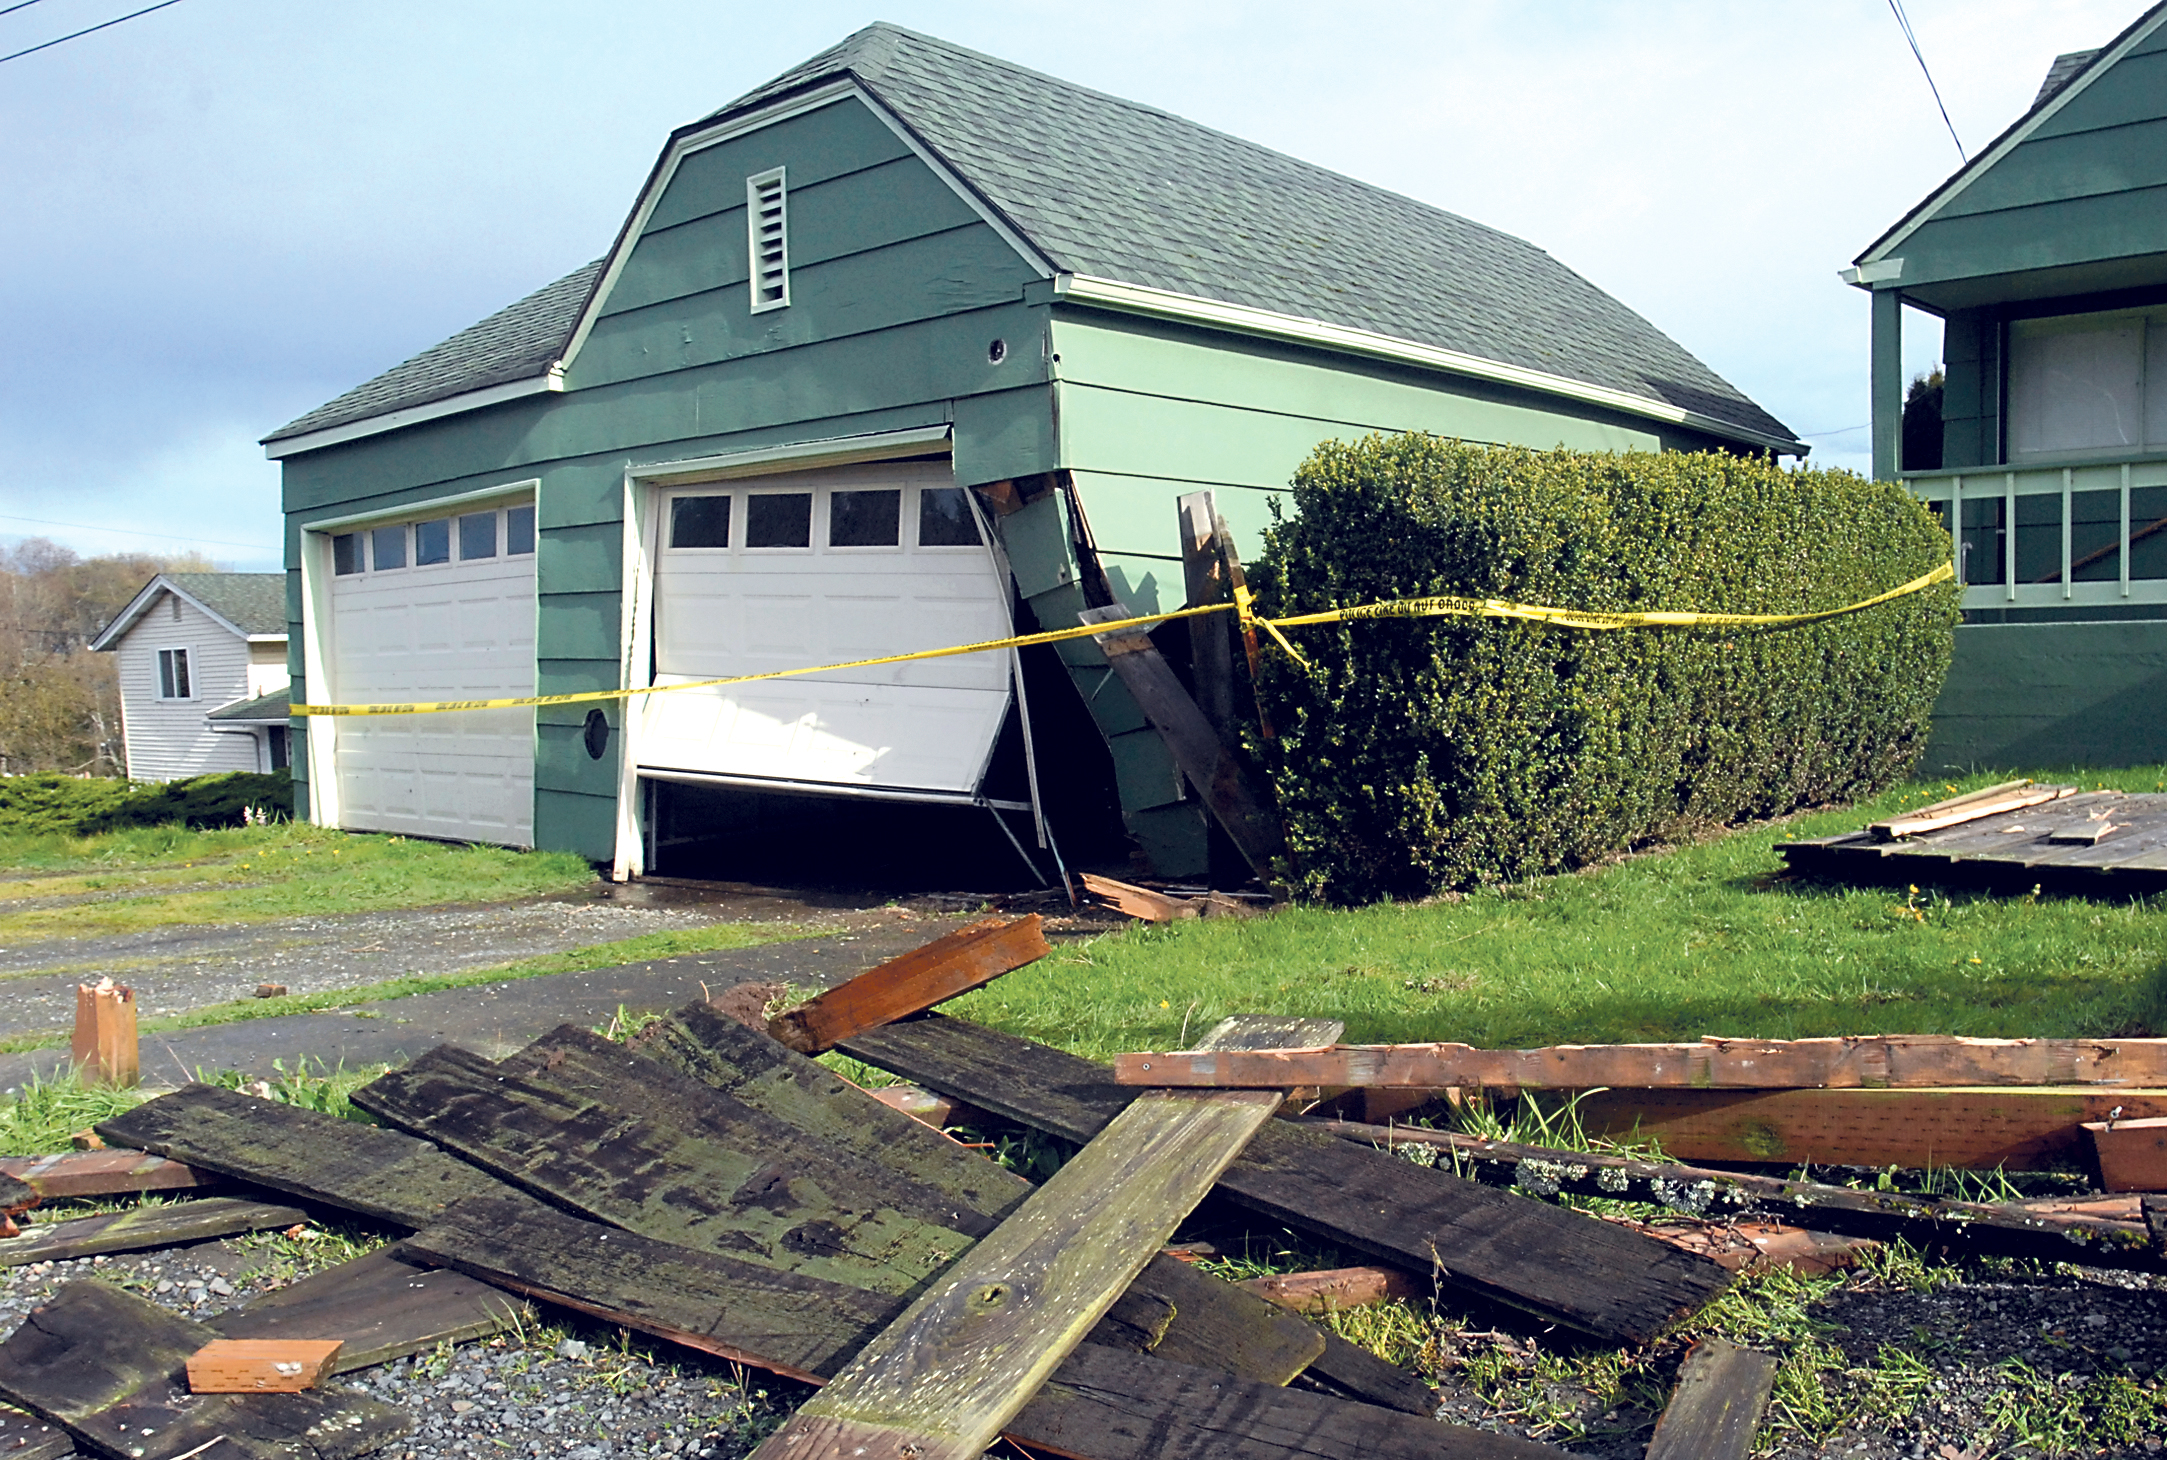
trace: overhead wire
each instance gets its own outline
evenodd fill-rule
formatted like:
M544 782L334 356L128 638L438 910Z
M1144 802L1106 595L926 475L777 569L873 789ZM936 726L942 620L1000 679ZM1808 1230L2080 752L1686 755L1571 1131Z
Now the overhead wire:
M33 5L41 2L41 0L18 0L18 3L12 4L0 9L0 17L28 8Z
M101 525L77 523L0 513L0 521L18 522L180 542L247 548L267 552L276 552L280 550L264 543L243 543L190 536L183 536Z
M1959 152L1960 159L1968 164L1968 155L1954 126L1900 0L1889 0L1890 7L1908 44L1920 67L1951 137Z
M159 2L130 13L6 55L0 55L0 65L112 27L179 3L181 0L159 0ZM37 0L23 0L14 9L24 8Z

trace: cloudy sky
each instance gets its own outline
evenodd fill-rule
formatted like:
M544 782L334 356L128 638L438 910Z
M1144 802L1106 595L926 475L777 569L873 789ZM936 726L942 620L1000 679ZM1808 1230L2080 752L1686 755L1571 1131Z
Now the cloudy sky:
M1238 134L1529 238L1646 316L1816 444L1816 460L1859 468L1866 462L1866 301L1834 272L1958 165L1958 155L1886 0L1448 0L1444 3L1224 4L1185 0L854 5L810 0L780 6L664 0L186 0L111 29L0 65L0 541L43 534L83 552L199 550L237 569L276 567L278 475L255 442L273 428L604 251L667 133L876 18L891 20ZM1912 23L1963 144L1975 151L2025 108L2055 53L2099 45L2139 13L2143 0L1907 0ZM129 12L146 0L0 0L0 56ZM1914 316L1908 352L1915 369L1936 359L1939 325Z

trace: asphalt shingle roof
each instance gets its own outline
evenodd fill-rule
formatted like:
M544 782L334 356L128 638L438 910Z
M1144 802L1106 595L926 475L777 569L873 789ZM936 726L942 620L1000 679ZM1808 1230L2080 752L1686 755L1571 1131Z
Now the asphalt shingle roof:
M2044 105L2058 93L2101 52L2099 48L2057 55L2027 113Z
M285 573L210 573L185 572L163 574L164 579L193 597L249 635L284 635L288 632Z
M873 25L712 114L716 120L848 73L886 105L1055 268L1374 332L1659 401L1764 435L1792 439L1789 429L1640 316L1532 244L1458 216L1134 102L1105 95L895 26ZM272 441L540 372L566 341L597 266L590 266L274 433Z
M205 718L213 721L254 723L283 721L290 718L290 704L291 688L289 686L266 695L233 703L210 712Z

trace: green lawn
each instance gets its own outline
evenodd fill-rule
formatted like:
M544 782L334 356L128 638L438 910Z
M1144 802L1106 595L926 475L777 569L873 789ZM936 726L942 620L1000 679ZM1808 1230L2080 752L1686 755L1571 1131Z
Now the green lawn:
M593 880L590 864L576 855L440 843L387 835L351 834L292 822L205 832L169 825L82 837L0 835L0 947L57 937L107 936L178 924L263 922L288 917L511 899L570 890Z
M1292 908L1262 918L1142 926L1073 946L944 1007L950 1012L1087 1054L1178 1046L1229 1013L1258 1012L1342 1018L1349 1042L1461 1041L1491 1047L1700 1038L1704 1033L1774 1038L1898 1031L2010 1037L2091 1036L2167 1028L2167 898L2139 902L1842 887L1789 879L1773 847L1780 840L1856 829L1868 820L2002 778L1909 785L1866 805L1738 830L1705 842L1573 874L1452 899L1351 910ZM2167 787L2167 766L2082 774L2083 785L2149 792Z

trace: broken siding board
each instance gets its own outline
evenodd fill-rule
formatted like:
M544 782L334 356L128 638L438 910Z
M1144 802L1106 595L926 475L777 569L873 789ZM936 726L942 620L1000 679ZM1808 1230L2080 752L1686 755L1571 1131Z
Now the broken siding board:
M483 1282L456 1271L419 1266L401 1260L392 1248L384 1248L325 1270L207 1321L206 1325L225 1338L267 1339L298 1338L342 1340L332 1372L345 1372L385 1362L445 1343L486 1337L533 1316L524 1304Z
M861 1349L844 1370L754 1453L768 1460L822 1456L852 1443L915 1460L976 1460L1139 1273L1281 1103L1276 1092L1154 1092L1125 1108L1024 1203ZM1338 1022L1235 1018L1221 1023L1206 1045L1312 1044L1337 1038Z
M2167 1039L2010 1040L1891 1035L1780 1041L1710 1038L1695 1043L1564 1046L1518 1050L1487 1050L1460 1044L1341 1046L1327 1050L1136 1053L1116 1057L1116 1077L1121 1084L1151 1087L1507 1087L1549 1089L1691 1088L1704 1089L1922 1088L2096 1084L2126 1087L2167 1086Z
M882 964L769 1021L769 1031L776 1040L804 1054L819 1053L840 1039L921 1011L987 983L1050 952L1042 931L1042 920L1035 914L1011 921L991 920L974 924Z
M31 1225L18 1237L0 1240L0 1266L17 1266L38 1261L61 1261L103 1253L138 1251L206 1240L241 1233L289 1227L308 1220L307 1213L294 1207L226 1198L211 1198L165 1206L137 1207L121 1212Z
M2078 1206L2064 1212L2029 1204L1979 1204L1880 1192L1671 1163L1490 1141L1459 1133L1332 1122L1314 1126L1349 1141L1386 1149L1415 1143L1453 1151L1457 1163L1486 1181L1546 1197L1565 1192L1617 1200L1645 1200L1695 1214L1727 1215L1765 1207L1795 1224L1874 1239L1903 1239L1920 1246L1949 1245L1974 1254L2068 1261L2079 1252L2087 1263L2122 1266L2143 1257L2146 1233L2138 1221L2097 1215Z
M427 1056L353 1093L355 1105L435 1141L476 1165L551 1202L662 1240L717 1251L776 1268L901 1294L939 1270L994 1224L940 1194L865 1160L828 1149L786 1124L597 1035L566 1025L492 1068L471 1069L470 1060Z
M1776 1357L1711 1338L1697 1342L1683 1363L1672 1398L1662 1414L1646 1453L1648 1460L1748 1460L1772 1390L1777 1364Z
M504 1190L500 1182L421 1139L213 1086L191 1085L100 1123L98 1132L113 1144L149 1151L274 1190L413 1229L428 1224L454 1199Z
M1443 1284L1527 1310L1612 1342L1644 1341L1721 1292L1729 1278L1716 1264L1582 1215L1499 1192L1374 1151L1347 1149L1330 1136L1281 1121L1262 1130L1221 1178L1220 1190L1245 1206L1391 1265L1436 1275ZM1073 1141L1086 1141L1136 1095L1115 1083L1109 1067L959 1020L931 1015L859 1036L842 1046L852 1056L1025 1125Z
M1009 1432L1036 1450L1086 1460L1435 1460L1443 1455L1458 1460L1558 1460L1565 1453L1533 1441L1445 1424L1429 1418L1312 1394L1230 1380L1209 1371L1087 1347L1077 1350L1054 1374Z
M1681 1160L1795 1163L1884 1167L2036 1170L2064 1155L2087 1153L2083 1122L2105 1120L2118 1106L2125 1118L2167 1116L2167 1090L2092 1086L1746 1091L1712 1090L1614 1090L1589 1092L1575 1106L1583 1127L1591 1136L1638 1134L1659 1141L1665 1154Z
M68 1284L53 1300L35 1309L0 1349L0 1396L64 1427L80 1447L111 1460L173 1460L196 1453L225 1460L348 1460L382 1447L412 1427L403 1410L335 1385L293 1394L189 1395L185 1379L186 1361L217 1335L199 1325L107 1284L86 1280Z
M1033 1190L1031 1183L919 1122L883 1106L820 1065L705 1005L690 1005L650 1027L640 1047L653 1057L834 1147L868 1157L941 1192L994 1222L1013 1210ZM1162 1256L1153 1259L1129 1290L1129 1297L1170 1303L1177 1316L1154 1349L1182 1362L1202 1362L1262 1382L1285 1383L1325 1350L1320 1332L1223 1281ZM1366 1371L1349 1379L1373 1383L1380 1401L1403 1390L1400 1384Z

